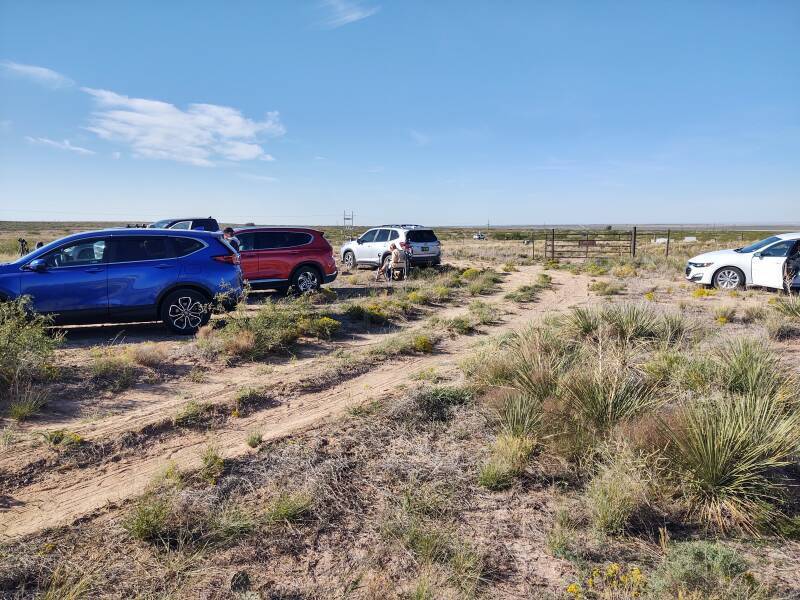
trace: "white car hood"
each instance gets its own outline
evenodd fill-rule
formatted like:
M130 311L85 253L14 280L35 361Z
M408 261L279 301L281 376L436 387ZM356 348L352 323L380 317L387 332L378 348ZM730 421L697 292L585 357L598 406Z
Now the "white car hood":
M729 249L724 250L720 250L704 253L693 257L689 259L689 262L698 263L716 263L721 261L728 257L734 256L739 257L743 256L742 253Z

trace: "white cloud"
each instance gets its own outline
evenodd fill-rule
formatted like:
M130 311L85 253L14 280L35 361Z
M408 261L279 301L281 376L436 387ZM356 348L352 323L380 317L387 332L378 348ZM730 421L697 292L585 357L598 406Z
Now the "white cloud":
M88 130L107 140L130 144L135 157L169 160L200 166L212 166L218 161L275 160L259 145L262 137L277 137L286 133L277 112L268 112L262 122L244 117L239 110L229 107L210 104L191 104L184 110L164 101L128 97L107 90L81 88L95 99L96 108L90 117Z
M111 157L115 160L119 160L121 157L121 152L116 151L111 153Z
M63 150L67 150L73 152L83 155L92 155L96 152L85 148L73 145L66 139L60 142L46 138L26 136L25 139L30 143L37 145L42 145Z
M260 175L245 173L239 173L238 176L244 179L255 181L270 182L275 182L279 180L275 177Z
M25 78L45 86L53 88L59 88L68 87L74 85L74 81L67 77L57 72L47 68L31 65L27 65L13 62L8 60L0 61L0 65L7 72L19 77Z
M429 136L423 133L416 130L411 130L410 135L412 139L417 145L421 146L425 146L429 144L431 140Z
M324 23L326 27L333 29L367 18L377 13L381 7L377 6L366 6L358 0L323 0L323 4L329 14Z

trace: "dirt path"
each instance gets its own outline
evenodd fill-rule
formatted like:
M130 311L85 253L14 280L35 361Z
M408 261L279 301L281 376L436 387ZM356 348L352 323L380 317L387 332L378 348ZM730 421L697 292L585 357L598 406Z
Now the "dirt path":
M150 481L170 462L185 470L200 467L202 451L212 442L224 458L234 458L253 452L245 443L246 433L258 430L266 441L286 436L340 414L348 408L376 398L390 396L404 384L412 383L411 377L424 368L451 369L467 354L478 336L462 336L445 340L436 353L405 358L381 365L368 372L318 392L302 393L281 399L277 406L263 408L241 418L228 419L221 428L210 431L183 431L144 447L142 452L121 457L117 461L64 472L55 471L8 496L0 496L0 537L12 539L55 526L64 525L142 493ZM303 365L293 364L276 366L266 376L257 364L211 373L207 382L193 385L188 394L184 383L180 383L181 395L169 386L155 394L151 390L139 389L124 396L132 410L87 424L76 424L75 431L92 439L105 438L136 429L172 414L190 395L196 399L211 398L230 401L239 388L250 385L269 385L271 389L313 368L314 358ZM481 335L494 334L521 328L536 315L586 302L586 278L558 272L553 274L554 287L541 293L538 303L517 305L502 299L495 301L498 308L506 313L502 322L486 329ZM503 292L532 281L539 268L524 268L506 278L501 286ZM465 308L449 308L437 313L443 317L463 313ZM383 336L375 336L376 340L365 343L378 343ZM418 323L411 328L425 327Z

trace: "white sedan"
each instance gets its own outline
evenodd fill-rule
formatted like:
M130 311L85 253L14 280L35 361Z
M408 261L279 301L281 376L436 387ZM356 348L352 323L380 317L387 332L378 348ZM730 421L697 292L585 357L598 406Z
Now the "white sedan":
M686 269L686 278L690 281L727 290L739 289L750 285L784 290L787 277L794 277L791 287L800 286L800 276L798 272L800 265L800 231L772 236L739 249L713 251L693 257L688 261Z

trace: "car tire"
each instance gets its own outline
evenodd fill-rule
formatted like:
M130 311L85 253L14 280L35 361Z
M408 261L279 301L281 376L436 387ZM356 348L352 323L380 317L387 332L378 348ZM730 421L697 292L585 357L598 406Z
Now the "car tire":
M188 335L196 333L201 327L209 322L211 316L210 301L206 295L196 290L186 288L176 290L167 295L161 305L161 319L170 330L177 334Z
M343 256L343 265L347 270L351 270L355 269L356 265L355 254L351 251L346 251Z
M746 281L744 273L739 269L735 267L723 267L716 272L713 277L713 286L718 289L730 291L740 289L744 289Z
M292 279L292 284L295 290L301 294L313 292L319 289L322 282L322 278L320 272L315 268L311 266L301 266L295 273Z

